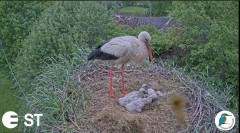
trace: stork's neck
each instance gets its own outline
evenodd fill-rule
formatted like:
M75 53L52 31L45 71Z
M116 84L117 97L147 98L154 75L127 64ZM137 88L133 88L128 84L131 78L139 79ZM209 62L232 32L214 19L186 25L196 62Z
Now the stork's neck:
M134 59L133 59L136 63L141 64L144 62L148 54L147 50L146 45L145 43L139 40L137 45L134 45L138 47L135 47L134 54Z
M144 45L145 43L145 38L143 36L139 35L138 38L138 40L142 42Z

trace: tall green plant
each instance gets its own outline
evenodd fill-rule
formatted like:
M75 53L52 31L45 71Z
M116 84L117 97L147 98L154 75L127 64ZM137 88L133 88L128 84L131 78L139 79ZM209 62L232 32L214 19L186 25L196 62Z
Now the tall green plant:
M47 8L52 3L50 2L42 2L38 1L32 2L17 1L13 2L7 1L1 1L0 4L0 16L1 20L0 27L0 39L2 43L5 48L5 52L7 56L10 63L14 64L16 58L20 48L22 47L21 43L26 36L28 36L29 32L29 28L35 21L39 16L43 10ZM3 53L0 52L0 69L6 73L6 71L9 71L4 59Z
M109 21L109 15L107 10L102 6L97 3L92 2L63 1L65 2L54 2L52 6L46 9L42 14L39 19L31 28L30 33L22 42L23 47L20 49L15 66L15 71L17 71L17 75L21 80L23 84L28 86L30 81L37 75L42 71L40 70L46 66L45 62L46 63L52 63L48 58L53 58L57 60L60 55L70 59L72 58L71 52L72 53L76 51L75 45L82 45L89 46L97 44L105 38L107 30L106 26Z
M179 59L185 62L190 65L192 69L198 72L207 72L211 75L223 82L221 83L223 88L227 84L231 84L235 86L235 91L231 92L233 93L238 91L238 72L239 74L238 65L238 23L238 3L234 1L224 2L205 2L173 2L173 9L169 11L169 16L174 18L181 26L177 28L173 28L169 30L165 36L166 41L171 45L175 45L179 47L184 50L188 51L184 58Z
M152 9L152 15L155 16L165 16L169 13L167 11L171 9L172 7L172 1L151 1Z
M46 68L42 70L42 73L36 77L33 83L32 90L33 88L33 93L30 93L27 95L30 102L28 106L21 108L22 112L32 113L41 112L45 116L41 118L41 122L43 122L40 126L34 126L30 127L22 126L24 131L29 132L50 132L54 130L56 132L84 132L79 127L87 128L86 122L84 116L88 112L86 107L89 96L85 90L81 86L76 78L76 71L80 71L78 66L85 66L87 63L87 55L91 50L82 47L73 46L77 49L75 53L70 53L73 57L71 61L65 57L60 56L58 61L51 59L53 63L52 64L48 64ZM23 119L21 123L23 123Z

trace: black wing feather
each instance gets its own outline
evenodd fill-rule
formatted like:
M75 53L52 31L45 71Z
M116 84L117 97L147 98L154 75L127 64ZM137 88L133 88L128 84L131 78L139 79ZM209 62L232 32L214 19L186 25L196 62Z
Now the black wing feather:
M97 59L104 60L115 60L119 58L120 57L117 57L111 54L106 53L101 51L101 47L105 44L109 42L111 40L107 40L109 41L106 41L100 44L96 49L92 51L88 57L88 61L91 60Z

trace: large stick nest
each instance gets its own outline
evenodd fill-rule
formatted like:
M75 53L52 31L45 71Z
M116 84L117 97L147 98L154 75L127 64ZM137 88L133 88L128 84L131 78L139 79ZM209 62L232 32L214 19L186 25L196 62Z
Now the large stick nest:
M219 132L214 123L214 119L217 113L223 110L227 110L223 106L219 104L217 99L204 88L198 85L197 81L194 80L174 69L169 70L164 68L158 64L140 67L129 65L125 67L125 86L128 92L138 90L144 83L149 85L158 91L160 91L167 94L165 96L160 98L149 105L144 107L143 111L140 113L130 113L118 104L118 98L123 97L121 93L121 80L120 69L115 67L113 71L113 81L114 93L116 94L116 98L110 98L109 93L109 65L103 64L96 64L100 62L94 62L96 63L89 64L87 68L78 71L78 78L79 82L90 94L90 99L88 103L88 116L87 114L88 129L92 132L117 132L115 133L124 132L145 132L143 133L155 132ZM187 125L183 125L176 119L180 118L174 109L171 101L173 97L180 96L184 97L185 104L182 118L186 121ZM233 130L229 130L235 133L238 129L238 121L237 119Z

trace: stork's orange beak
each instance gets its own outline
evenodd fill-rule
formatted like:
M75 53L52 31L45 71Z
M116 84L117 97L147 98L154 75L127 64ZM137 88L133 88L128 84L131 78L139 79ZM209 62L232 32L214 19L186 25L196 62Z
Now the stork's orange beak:
M151 45L147 43L147 46L146 44L149 56L149 59L151 63L153 60L152 51L150 46Z

